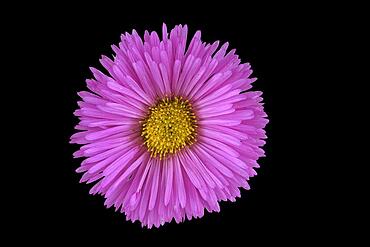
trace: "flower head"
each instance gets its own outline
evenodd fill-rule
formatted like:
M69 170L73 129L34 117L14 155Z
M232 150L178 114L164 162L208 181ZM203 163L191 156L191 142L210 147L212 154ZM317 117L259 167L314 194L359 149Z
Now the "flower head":
M256 174L254 168L258 168L257 159L265 154L261 148L264 144L265 133L263 129L268 121L262 105L261 92L248 91L255 78L250 78L252 71L249 63L241 64L233 49L226 54L228 43L223 44L218 50L219 42L208 44L201 41L201 31L196 32L189 45L186 45L188 26L178 25L168 34L166 25L163 25L161 41L156 32L145 32L143 41L134 29L132 34L122 35L119 46L111 46L115 54L113 59L103 56L100 62L108 72L104 73L92 68L94 79L87 80L87 85L91 92L84 91L80 93L79 109L74 112L81 119L76 128L81 131L71 136L71 143L82 144L81 148L74 153L74 157L86 157L76 172L84 172L80 182L95 183L89 193L103 195L106 199L105 204L108 208L112 206L126 214L127 219L134 221L139 220L143 226L159 226L174 219L179 222L186 218L203 217L205 208L210 212L220 210L218 201L225 200L235 201L240 195L239 187L250 189L247 180Z

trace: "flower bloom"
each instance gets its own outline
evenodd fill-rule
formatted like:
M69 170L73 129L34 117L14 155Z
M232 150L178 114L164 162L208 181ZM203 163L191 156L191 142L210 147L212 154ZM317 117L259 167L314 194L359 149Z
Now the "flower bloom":
M201 41L201 31L196 32L187 47L187 26L178 25L168 34L165 23L162 29L162 41L155 32L145 32L143 41L136 31L122 35L119 46L111 46L115 54L113 59L103 56L100 61L108 72L104 73L91 67L94 78L86 81L91 92L83 91L78 93L82 100L78 102L79 108L74 114L81 120L75 128L80 131L71 137L71 143L82 144L81 148L74 153L74 157L85 157L77 171L84 173L80 182L95 183L89 193L104 195L106 207L114 206L116 210L125 213L127 219L133 221L139 220L145 227L159 226L174 219L177 223L187 219L202 217L205 209L210 212L220 210L219 201L224 200L234 201L240 194L239 188L249 189L248 179L256 174L254 168L260 167L256 161L265 153L260 147L264 145L265 133L264 128L268 121L262 105L261 92L249 91L256 78L250 78L252 71L248 63L241 64L234 50L227 52L228 42L219 48L219 41L209 44Z

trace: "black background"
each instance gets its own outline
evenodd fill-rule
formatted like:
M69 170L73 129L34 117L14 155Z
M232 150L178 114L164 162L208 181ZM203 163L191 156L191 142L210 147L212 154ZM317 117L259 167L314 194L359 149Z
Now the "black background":
M306 104L305 100L311 93L306 85L308 62L317 39L311 34L317 15L307 14L305 6L297 6L293 12L289 10L293 6L275 5L257 6L232 3L214 4L205 8L184 2L174 7L168 4L135 6L125 4L68 6L60 5L32 6L36 11L28 11L19 15L21 25L12 31L20 36L15 39L21 56L15 56L17 65L22 65L22 71L17 73L25 75L20 93L27 103L21 104L25 116L19 125L28 134L26 154L18 156L26 165L24 172L28 186L22 189L22 201L27 203L19 205L22 216L15 223L16 231L21 229L31 233L30 238L43 239L47 236L59 241L71 241L77 238L84 241L112 241L123 244L129 241L174 244L199 240L217 242L221 241L240 242L244 244L268 242L281 243L312 240L318 235L325 235L326 221L318 220L317 208L322 209L321 196L312 192L315 187L313 180L318 180L309 156L303 154L309 137L307 126L311 123L304 117L312 112L313 104ZM105 208L102 197L87 194L91 185L79 184L80 174L74 173L81 161L72 158L72 154L79 147L68 143L78 121L73 112L77 107L77 92L86 89L85 79L91 78L90 66L103 69L98 60L102 54L112 56L110 45L119 43L121 33L136 29L141 36L145 30L160 32L164 21L170 30L177 24L187 24L192 35L198 30L202 30L202 40L210 43L216 40L230 43L230 48L235 48L242 62L250 62L257 78L253 90L263 90L265 106L270 121L266 128L267 134L266 157L259 160L261 167L257 170L258 176L250 179L251 191L242 191L242 196L235 202L221 202L221 213L206 213L203 218L177 224L173 222L157 229L148 230L135 223L127 222L124 215Z

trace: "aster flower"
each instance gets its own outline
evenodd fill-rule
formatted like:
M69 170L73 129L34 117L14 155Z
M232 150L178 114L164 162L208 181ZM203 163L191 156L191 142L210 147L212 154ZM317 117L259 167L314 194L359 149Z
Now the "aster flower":
M256 174L254 168L259 167L256 161L265 153L260 147L264 145L265 133L264 128L268 121L262 105L261 92L248 91L256 78L250 78L252 73L251 66L247 63L242 65L234 49L227 53L228 42L219 48L219 41L209 44L201 42L201 32L197 31L187 47L187 26L178 25L168 34L165 23L162 29L162 41L155 32L150 33L146 30L143 41L136 31L122 35L119 46L111 46L115 54L113 60L105 56L99 61L108 72L104 73L94 68L90 68L95 78L87 80L87 86L91 91L78 92L83 101L78 101L79 109L74 112L81 119L76 129L81 131L71 136L71 143L82 144L81 148L74 153L74 157L85 157L77 171L83 174L80 182L95 183L89 193L104 195L106 207L114 206L116 210L125 213L127 219L133 221L139 220L145 227L159 226L174 219L177 223L187 219L203 217L205 209L210 212L220 210L219 201L226 200L234 201L240 194L239 188L249 189L248 179Z

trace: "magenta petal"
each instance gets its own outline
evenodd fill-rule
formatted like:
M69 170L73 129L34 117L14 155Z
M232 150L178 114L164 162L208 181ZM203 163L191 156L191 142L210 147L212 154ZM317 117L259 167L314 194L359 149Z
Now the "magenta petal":
M178 158L175 158L174 161L174 174L176 186L178 190L178 194L180 203L182 208L184 208L186 204L186 193L183 180L183 176L182 172L181 165Z
M167 172L166 173L166 184L165 191L164 204L167 206L169 202L172 190L173 176L173 169L174 163L173 165L172 159L168 159L166 163L165 164L165 168Z
M153 169L155 169L155 171L153 175L153 179L151 191L150 196L149 205L148 209L151 210L153 210L154 207L156 202L158 189L159 177L159 173L160 169L159 165L161 164L157 164L155 165L154 165Z

